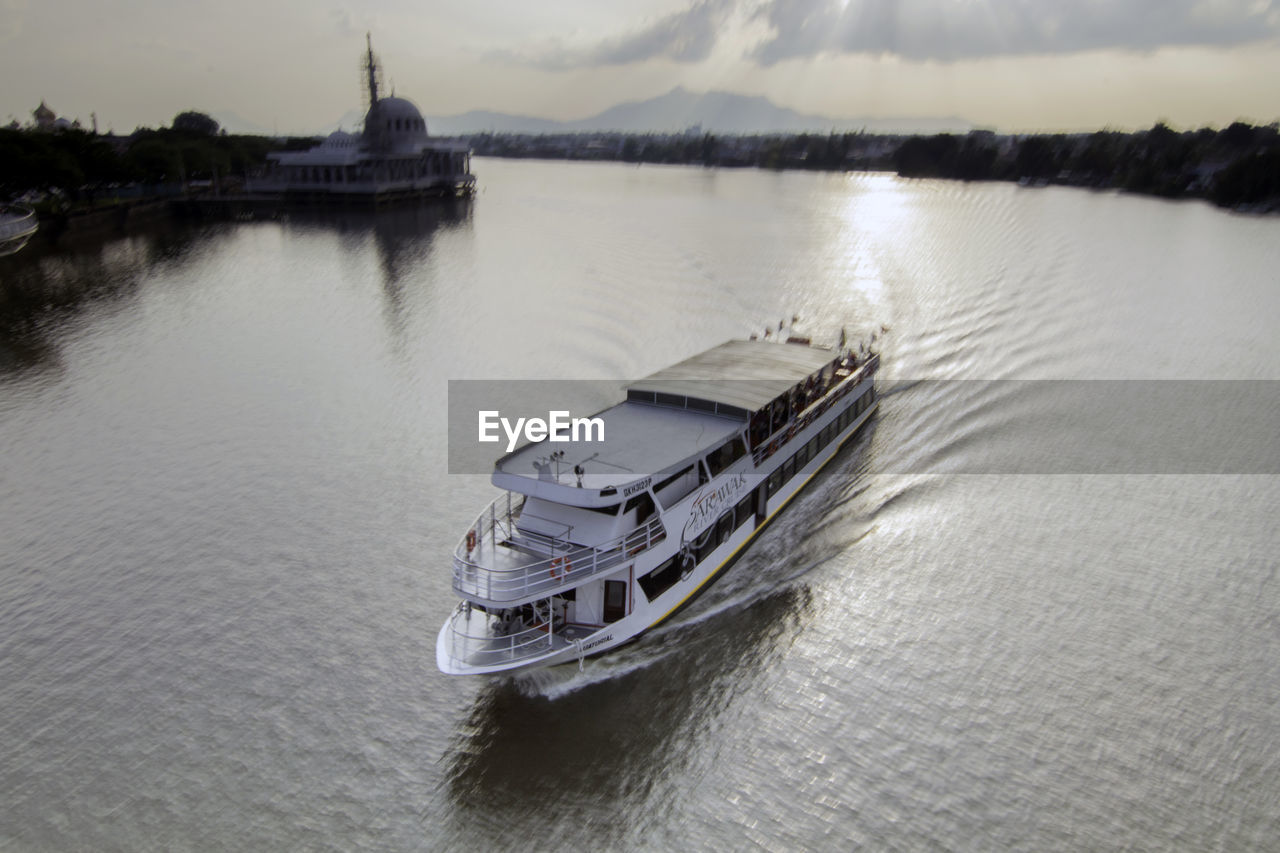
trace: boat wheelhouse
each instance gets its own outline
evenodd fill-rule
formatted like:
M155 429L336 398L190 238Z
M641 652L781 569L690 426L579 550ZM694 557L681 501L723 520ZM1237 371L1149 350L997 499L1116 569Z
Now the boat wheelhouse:
M594 416L604 425L602 440L561 443L553 453L542 442L527 445L497 460L491 482L505 491L474 520L453 554L453 589L462 599L437 636L437 665L446 674L492 673L580 660L624 643L665 620L711 582L862 425L877 406L874 378L880 358L873 353L822 348L794 339L790 342L730 341L628 386L626 400Z

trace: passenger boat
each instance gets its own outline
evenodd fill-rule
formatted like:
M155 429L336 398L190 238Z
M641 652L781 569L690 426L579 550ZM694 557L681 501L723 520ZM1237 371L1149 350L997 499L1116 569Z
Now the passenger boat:
M875 383L879 354L843 348L812 347L806 339L730 341L627 386L626 400L598 414L604 436L559 444L531 443L497 460L491 482L503 491L468 528L453 553L453 588L462 600L437 635L438 669L447 674L495 673L571 662L615 648L664 621L708 586L869 418L877 406Z

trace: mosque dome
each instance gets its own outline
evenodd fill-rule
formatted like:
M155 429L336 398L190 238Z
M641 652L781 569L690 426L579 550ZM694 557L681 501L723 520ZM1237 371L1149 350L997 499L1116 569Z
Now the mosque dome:
M354 147L358 146L360 139L359 135L347 132L340 129L330 134L321 145L322 148L329 149L341 149Z
M372 147L384 150L404 151L417 150L428 141L427 124L417 107L406 99L395 97L380 98L366 115L364 134Z

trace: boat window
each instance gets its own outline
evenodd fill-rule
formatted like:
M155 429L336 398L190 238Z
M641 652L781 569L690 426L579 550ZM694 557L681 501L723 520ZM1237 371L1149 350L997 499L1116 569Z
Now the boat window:
M786 423L788 415L787 410L787 400L785 396L774 400L771 406L772 419L771 424L771 434L777 431Z
M793 478L796 468L796 461L794 456L792 456L783 463L782 470L782 478L784 482Z
M608 506L598 507L580 507L578 508L608 516L616 516L619 508L622 504L613 504Z
M731 510L721 516L716 525L716 538L719 544L725 542L734 529L734 512Z
M626 615L626 594L627 582L618 580L606 580L604 584L603 622L608 623L616 622Z
M734 510L736 526L740 526L752 519L754 515L754 511L752 506L754 494L749 494L740 501L739 501Z
M798 449L795 455L795 464L797 472L800 470L806 465L810 459L809 452L809 445L806 444Z
M807 450L810 460L817 458L819 450L819 443L816 437L807 443Z
M646 492L629 499L626 503L623 515L628 514L637 509L636 524L643 524L653 515L655 508L652 497Z
M639 583L645 595L651 602L665 592L679 580L681 571L678 554L661 564L651 572L639 578Z
M741 439L736 437L707 455L707 461L711 476L717 476L734 462L745 455L745 448Z
M663 392L657 392L655 395L655 402L659 405L670 406L680 408L684 408L685 404L685 396Z
M768 410L764 409L756 412L752 415L750 429L750 440L753 447L757 447L767 439L771 432L769 420Z
M669 508L687 495L703 482L701 467L691 464L654 487L654 492L663 508Z
M774 470L770 475L767 482L767 492L769 497L774 496L779 490L782 483L782 473L780 468Z
M696 552L696 560L700 563L709 557L711 553L719 544L717 536L717 525L713 524L704 531L695 541L699 543Z

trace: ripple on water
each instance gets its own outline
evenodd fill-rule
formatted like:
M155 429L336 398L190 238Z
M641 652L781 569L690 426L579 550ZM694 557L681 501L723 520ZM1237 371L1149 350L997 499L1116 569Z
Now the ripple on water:
M106 248L6 265L1 372L0 697L0 789L8 810L0 841L18 849L212 847L252 848L503 849L534 844L604 848L760 847L1264 849L1275 836L1278 710L1275 477L997 472L1011 460L1036 472L1074 448L1060 441L1069 400L1042 379L1203 376L1270 379L1279 366L1276 221L1117 195L857 176L481 160L481 194L448 215L244 223L109 242ZM487 484L442 474L445 380L491 376L629 379L795 314L818 341L884 327L882 404L874 420L717 584L668 623L614 655L512 679L447 679L433 671L434 633L452 606L447 561L458 532L484 503ZM1103 448L1142 459L1123 428Z

